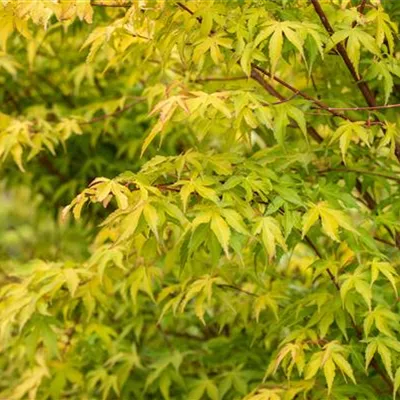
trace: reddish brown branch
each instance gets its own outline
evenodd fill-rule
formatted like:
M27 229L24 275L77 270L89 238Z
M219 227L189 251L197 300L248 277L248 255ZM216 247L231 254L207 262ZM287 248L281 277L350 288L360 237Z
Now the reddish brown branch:
M261 67L253 63L251 73L251 78L258 82L268 93L277 98L282 102L289 101L278 92L269 84L263 78L260 73L269 77L297 95L307 100L312 102L320 108L325 110L335 116L345 120L352 121L352 119L343 114L338 112L341 110L329 106L323 102L294 87L285 81L275 75L273 76L267 71ZM205 78L196 80L196 82L209 81L224 81L246 79L243 75L242 77L222 78ZM182 9L192 15L195 13L185 5L178 1L177 5ZM333 33L333 30L330 26L328 21L326 20L329 26ZM314 138L316 132L315 130L312 134ZM202 18L197 18L200 23Z
M376 100L374 96L367 83L363 81L363 79L361 75L357 73L343 45L340 43L335 46L338 52L342 58L351 74L353 78L356 82L366 101L369 106L376 106ZM310 0L323 25L331 37L335 32L328 20L326 15L321 6L318 0Z
M268 83L266 81L263 77L257 70L253 69L252 68L251 74L251 78L253 79L261 85L268 93L277 98L282 102L287 100L285 97L278 92Z
M363 14L364 10L366 6L367 0L362 0L360 4L357 8L359 13L362 14Z
M358 12L361 14L363 14L367 1L368 0L362 0L360 4L357 7ZM355 20L352 24L352 28L354 28L357 24L357 23Z
M316 104L319 108L323 109L329 112L333 115L346 120L351 120L350 118L338 112L331 108L320 100L314 98L306 93L301 91L302 90L297 89L288 83L284 81L275 75L273 77L269 72L262 68L252 63L253 70L254 69L271 78L280 84L294 93L298 94L301 97Z

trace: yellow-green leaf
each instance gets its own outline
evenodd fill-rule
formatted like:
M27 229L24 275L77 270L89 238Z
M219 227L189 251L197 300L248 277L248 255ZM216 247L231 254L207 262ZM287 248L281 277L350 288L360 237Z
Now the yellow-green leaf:
M224 252L228 255L229 252L228 249L230 237L230 229L228 225L225 221L219 214L215 213L213 213L211 220L211 228L221 245L224 250Z
M324 366L323 367L324 375L327 382L328 388L328 394L330 394L335 376L335 364L331 358L328 358L325 362Z

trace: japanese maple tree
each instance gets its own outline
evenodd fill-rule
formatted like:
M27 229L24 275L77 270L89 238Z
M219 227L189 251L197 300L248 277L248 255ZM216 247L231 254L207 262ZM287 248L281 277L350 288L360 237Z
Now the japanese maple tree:
M0 5L0 153L1 162L0 239L0 399L88 399L288 400L297 399L393 399L400 386L400 276L400 49L398 31L400 0L1 0Z

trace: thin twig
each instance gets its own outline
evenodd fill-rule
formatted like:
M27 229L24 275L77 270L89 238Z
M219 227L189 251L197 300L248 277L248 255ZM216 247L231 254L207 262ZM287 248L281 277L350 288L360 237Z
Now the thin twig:
M204 342L205 340L205 338L198 336L192 335L188 333L184 332L176 332L165 330L163 330L164 334L168 336L172 336L180 338L184 338L188 339L193 340Z
M265 75L270 77L294 93L292 97L273 104L280 104L289 101L297 96L303 97L305 99L312 102L317 105L319 109L326 110L331 114L343 119L350 121L354 121L345 115L337 112L340 111L352 111L375 110L382 109L399 108L400 104L394 104L369 107L342 107L344 108L331 107L319 100L314 98L306 93L292 86L275 75L273 78L269 72L258 66L254 65L254 68ZM249 78L245 76L231 77L213 77L199 78L191 81L197 83L219 81L228 81L245 80ZM379 121L366 121L365 123L369 125L382 125L383 123ZM259 77L253 74L252 79L259 81Z
M217 286L221 288L227 288L243 293L253 297L258 297L258 295L254 293L248 291L240 288L236 286L228 284L221 284Z
M378 110L383 109L400 108L400 103L396 103L398 104L378 105L374 106L356 107L328 107L327 110L330 111L363 111Z
M194 15L194 12L190 9L184 4L181 2L177 2L176 4L182 9L191 15ZM200 17L196 17L197 21L200 23L202 22L202 18Z
M192 81L192 82L199 83L204 82L223 81L229 81L244 80L248 80L249 78L248 76L244 75L243 76L231 77L213 77L199 78Z
M375 200L374 199L367 191L363 190L363 187L361 182L357 177L356 182L356 188L360 195L362 200L366 203L363 203L372 211L376 209L377 205Z
M288 102L292 100L298 96L299 94L299 92L298 91L293 94L293 95L289 97L284 100L283 100L276 102L270 103L273 105L277 105Z
M64 101L71 107L75 107L75 104L73 98L62 91L58 84L53 83L48 77L42 74L40 74L36 72L35 75L44 83L51 89L56 93L60 94Z
M364 11L367 1L368 0L362 0L360 4L357 7L358 12L362 15ZM357 23L355 20L352 24L352 28L354 28L357 24Z
M374 235L374 239L379 242L383 243L392 247L398 248L396 244L389 241L385 239L375 236Z
M343 114L339 113L321 101L294 87L288 83L276 76L276 75L272 76L271 73L255 64L252 64L252 67L258 71L274 80L279 83L286 88L307 100L312 102L318 106L318 107L327 111L333 115L342 119L351 120L351 119Z
M138 97L135 102L129 104L123 107L112 113L101 115L103 116L96 117L90 120L81 122L80 121L79 125L83 125L92 124L113 117L122 113L128 110L139 103L144 102L146 98L140 97Z
M318 258L323 259L322 253L319 250L310 238L306 235L305 238L305 240L307 243L313 250L318 257ZM340 287L334 276L334 275L329 268L326 270L328 274L330 279L338 291L340 291Z
M252 69L251 74L251 78L255 80L257 82L269 93L273 96L277 98L281 101L286 101L286 98L278 92L277 92L275 88L270 85L256 69Z
M400 177L398 177L384 173L354 168L331 168L319 171L319 174L325 174L331 172L345 172L352 173L352 172L356 173L381 177L398 182L400 183Z

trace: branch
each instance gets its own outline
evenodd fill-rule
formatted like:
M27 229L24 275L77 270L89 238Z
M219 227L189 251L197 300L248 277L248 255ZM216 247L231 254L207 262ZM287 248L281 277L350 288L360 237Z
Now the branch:
M369 107L377 107L376 99L373 93L366 82L363 79L361 75L357 73L343 45L340 43L336 45L337 51L341 56L351 74L355 80L367 103ZM335 32L329 22L326 15L323 10L318 0L311 0L315 10L327 32L328 32L331 37ZM396 143L395 148L395 155L400 163L400 144ZM366 2L361 4L363 10Z
M357 73L343 45L340 43L335 47L342 58L355 81L363 95L366 101L369 106L376 106L376 100L374 96L367 83L363 79L361 75ZM326 15L323 10L318 0L310 0L323 25L331 37L335 32L328 20Z
M189 13L190 15L194 15L194 12L181 2L177 2L177 5L185 11ZM201 18L200 17L198 18L199 22L201 22Z
M157 187L159 190L164 191L180 192L180 189L176 187L171 186L172 184L172 183L170 184L157 184L153 186Z
M243 80L247 80L249 79L248 76L244 75L245 76L229 77L213 77L199 78L192 81L192 82L199 83L204 82L223 81L230 81Z
M282 99L280 102L272 103L273 105L287 102L298 96L299 96L317 105L319 109L325 110L331 114L342 119L355 122L352 118L337 112L340 111L354 111L371 110L400 107L400 104L385 105L372 107L348 107L338 108L329 106L323 102L292 86L288 83L276 76L272 76L269 72L254 64L251 77L258 82L266 89L266 81L262 82L259 76L254 72L258 71L276 81L294 93L294 95L284 100ZM191 82L197 83L219 81L230 81L245 80L249 78L246 76L240 76L236 77L209 77L196 79ZM280 94L274 90L272 86L268 85L268 89L269 93L276 97ZM379 121L366 121L365 125L383 125L383 123Z
M184 338L188 339L193 340L204 342L206 340L205 338L189 334L190 333L182 332L176 332L165 330L163 330L163 333L168 336L172 336L180 338Z
M58 84L53 83L46 75L38 74L40 73L35 72L35 74L40 80L40 81L44 83L51 89L56 93L58 93L68 105L69 107L74 108L75 104L73 98L62 91ZM44 95L44 99L46 103L46 98ZM41 85L37 85L36 88L37 88Z
M378 105L374 106L358 107L338 107L340 108L328 107L327 110L330 111L359 111L378 110L383 109L400 108L400 103L396 103L398 104Z
M245 290L233 285L227 284L220 284L222 285L218 285L218 287L223 288L227 288L243 293L253 297L257 297L259 296L251 292Z
M309 237L306 234L305 239L305 240L307 243L313 250L318 257L318 258L323 259L322 253L319 250ZM326 269L328 270L326 270L328 274L330 279L338 291L340 292L340 287L333 274L329 268Z
M398 177L384 173L377 172L354 168L330 168L320 171L319 170L319 174L325 174L331 172L345 172L352 173L352 172L361 174L376 176L386 178L386 179L395 181L400 183L400 177Z
M288 83L276 76L277 75L272 76L272 74L256 64L252 63L251 78L258 82L261 86L273 96L277 98L282 102L289 101L264 80L260 74L267 76L274 80L297 95L317 105L318 107L327 111L331 114L342 119L355 122L350 118L339 112L340 110L329 106L323 102L292 86ZM224 81L246 79L244 75L243 77L221 78L208 78L196 80L197 82L208 81ZM195 13L179 1L177 5L182 9L192 15ZM317 132L315 131L311 135L315 140ZM200 17L196 18L200 22L202 21ZM373 124L367 121L366 124ZM321 140L316 140L322 143L322 137Z
M362 0L360 4L357 7L358 12L361 14L363 14L366 4L367 0ZM354 28L357 24L357 23L355 20L352 24L352 28Z
M363 191L363 189L361 181L357 178L356 181L356 188L360 195L362 200L366 202L364 203L372 212L377 206L376 202L374 199L367 191Z
M315 104L320 108L325 110L329 112L333 115L346 120L352 120L343 114L339 113L321 101L316 99L304 92L292 86L275 75L272 77L271 73L260 67L255 64L252 64L252 68L271 78L294 93L295 93L307 100L311 101Z
M285 97L278 92L268 83L266 81L261 74L257 70L253 69L251 71L251 78L260 84L268 93L277 98L282 102L287 100Z
M326 110L333 115L349 121L353 121L350 118L333 110L329 110L329 107L322 102L295 88L286 82L276 76L272 76L269 72L253 63L251 66L251 77L256 81L269 93L275 97L280 101L286 101L287 99L273 88L261 75L262 74L270 77L294 93L312 102L321 108ZM368 193L362 194L362 184L358 179L356 182L356 188L364 198L368 206L372 210L376 208L376 202ZM307 133L318 143L322 143L323 139L316 130L316 129L311 126L307 126ZM194 14L190 9L178 2L177 5L187 12L192 15ZM400 155L400 148L399 150L399 157ZM399 244L400 242L400 236L399 238Z
M273 105L277 105L288 102L292 100L298 96L300 94L297 92L295 93L291 96L290 97L280 101L271 103Z
M374 236L374 239L377 241L385 244L392 247L397 248L397 245L396 244L389 241L385 239L381 238L377 236Z
M362 14L363 14L364 10L366 6L367 0L362 0L360 4L357 8L359 13Z
M81 122L80 121L79 125L84 125L91 124L110 118L120 114L128 110L139 103L144 102L146 98L140 97L138 97L134 102L127 105L123 107L112 113L101 115L103 116L96 117L90 120Z
M46 154L42 154L38 159L40 164L45 168L48 170L51 175L57 176L60 181L61 182L65 182L67 181L67 177L65 176L55 167Z
M260 73L260 71L265 71L258 67L252 69L251 73L251 77L256 81L269 93L280 100L276 104L284 103L292 99L290 98L286 98L278 92L269 84L265 80ZM322 143L323 139L315 129L311 126L307 126L307 131L310 136L318 143ZM300 91L293 88L293 91L297 97L297 95L303 96ZM295 126L298 126L297 122Z

